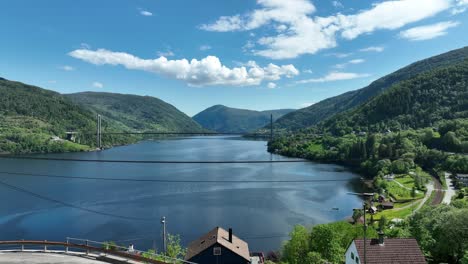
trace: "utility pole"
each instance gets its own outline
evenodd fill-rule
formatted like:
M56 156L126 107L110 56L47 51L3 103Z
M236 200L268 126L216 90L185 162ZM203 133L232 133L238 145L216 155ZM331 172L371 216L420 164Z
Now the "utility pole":
M367 256L366 252L367 246L367 240L366 235L367 231L366 214L366 201L369 197L373 197L374 195L374 193L348 193L350 194L362 196L366 199L365 200L363 203L363 214L364 226L363 225L364 233L364 245L363 249L364 257L364 264L367 264ZM359 210L361 209L356 209Z
M166 235L166 219L164 215L161 219L161 223L163 226L163 246L164 254L168 253L167 252Z

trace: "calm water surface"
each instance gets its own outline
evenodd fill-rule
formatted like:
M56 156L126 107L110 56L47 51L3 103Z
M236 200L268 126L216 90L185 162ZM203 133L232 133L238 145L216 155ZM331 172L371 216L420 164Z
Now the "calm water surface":
M183 243L186 244L216 226L232 227L235 234L247 241L251 250L265 250L277 249L295 224L311 225L343 219L351 214L353 208L361 206L359 198L346 193L354 191L359 182L359 176L337 165L311 163L241 164L151 164L101 163L7 160L0 160L0 171L92 177L187 180L275 180L344 179L349 181L302 183L178 183L130 182L49 178L0 174L0 179L5 182L68 203L102 212L125 216L154 219L154 221L142 221L121 219L71 208L37 198L30 195L0 186L0 240L12 239L63 240L68 236L103 241L122 241L122 244L134 243L137 248L161 247L161 226L158 218L166 215L168 232L181 235ZM276 160L288 158L266 153L266 142L245 140L233 137L193 137L158 141L147 141L133 145L118 147L100 152L55 154L42 156L90 159L158 160Z

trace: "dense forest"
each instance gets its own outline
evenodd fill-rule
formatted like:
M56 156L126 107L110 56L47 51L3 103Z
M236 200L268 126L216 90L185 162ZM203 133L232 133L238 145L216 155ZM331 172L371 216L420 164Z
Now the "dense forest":
M275 129L282 130L291 130L295 131L315 125L320 122L339 113L345 112L358 106L398 83L409 79L421 73L459 63L468 59L468 46L460 49L455 50L426 59L414 63L398 70L373 82L366 87L326 99L310 106L287 114L277 120L274 125Z
M230 133L246 133L260 128L270 123L271 114L273 117L273 121L290 112L295 111L292 109L284 109L260 111L232 108L221 105L215 105L204 110L193 117L193 119L207 129L219 132Z
M204 131L202 127L188 116L173 106L157 98L149 96L142 96L126 94L122 94L98 92L81 92L83 93L67 94L65 96L77 104L91 111L96 114L98 113L105 117L107 120L111 121L122 130L129 131L150 131L171 132L175 131L180 132L199 132Z
M156 98L137 96L102 93L84 93L64 96L58 93L33 86L0 78L0 153L34 153L84 151L93 150L96 146L96 113L102 114L102 132L140 131L159 131L190 132L205 131L197 123L171 105ZM142 136L130 135L103 135L103 147L132 143L142 139ZM65 139L67 131L77 132L75 143Z
M339 114L318 125L328 132L337 135L349 134L354 131L361 132L375 132L396 131L413 128L431 127L440 121L461 118L468 118L468 59L466 61L452 66L427 72L395 85L378 96L353 110Z

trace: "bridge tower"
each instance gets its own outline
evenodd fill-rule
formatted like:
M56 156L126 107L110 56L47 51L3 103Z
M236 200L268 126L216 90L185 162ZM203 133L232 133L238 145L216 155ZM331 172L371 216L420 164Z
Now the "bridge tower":
M101 128L101 115L98 114L97 117L97 135L96 133L97 137L96 136L97 140L97 148L102 150L102 136L101 131L102 133Z

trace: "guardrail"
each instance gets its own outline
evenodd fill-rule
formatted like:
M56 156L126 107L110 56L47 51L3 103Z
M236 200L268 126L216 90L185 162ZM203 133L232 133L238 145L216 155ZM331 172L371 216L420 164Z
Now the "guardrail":
M21 246L17 251L31 251L26 249L26 246L40 246L39 252L56 252L54 251L48 250L48 247L63 248L65 253L69 253L70 248L82 250L84 254L99 253L103 253L107 255L114 256L130 260L147 263L158 264L173 264L177 263L190 264L197 264L195 263L158 254L152 254L137 250L131 252L127 251L128 249L120 246L116 246L111 249L105 247L106 243L84 239L72 238L67 238L66 242L51 241L23 240L0 241L0 246ZM82 243L73 243L70 241L78 241ZM144 252L146 256L142 256ZM101 245L99 246L93 246L95 245ZM13 251L11 248L9 251Z

